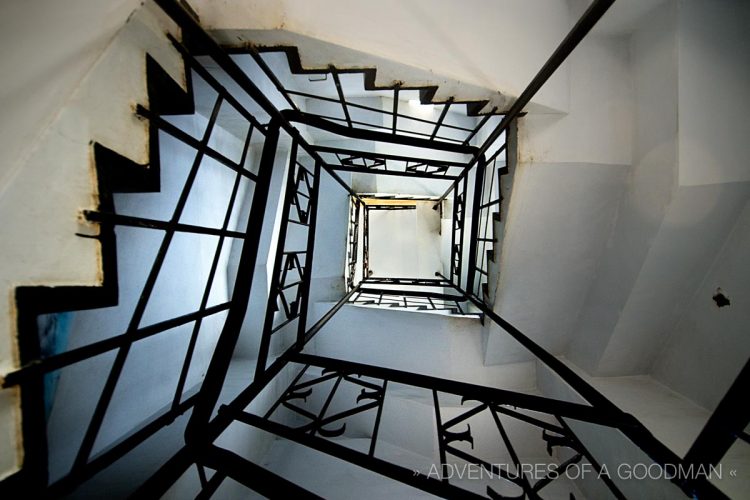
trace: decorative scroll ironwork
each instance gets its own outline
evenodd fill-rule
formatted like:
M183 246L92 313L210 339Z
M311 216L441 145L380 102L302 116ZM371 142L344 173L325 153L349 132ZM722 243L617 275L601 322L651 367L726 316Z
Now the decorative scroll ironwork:
M500 483L507 483L520 492L516 498L541 499L542 490L563 476L569 468L586 459L596 472L602 469L572 432L564 419L580 419L602 423L608 418L591 407L508 391L499 390L384 368L302 354L292 356L292 361L305 365L279 398L263 416L246 411L224 407L223 411L235 420L305 445L432 493L446 497L483 498L477 494L463 488L461 483L452 483L448 468L452 457L484 469L491 479L486 492L489 498L512 498L497 493ZM387 462L374 456L389 383L431 389L435 414L435 435L439 445L441 473L420 471L418 463L411 468ZM513 436L501 419L511 418L536 427L548 453L564 448L570 451L558 455L568 457L542 477L531 477L524 468L513 442ZM490 415L498 431L497 435L482 435L481 440L495 439L507 449L513 464L494 464L473 452L475 440L471 420L483 413ZM332 439L347 435L347 418L370 411L376 412L366 452L354 450ZM461 398L461 405L468 403L466 411L444 421L440 403L440 394ZM332 399L346 385L355 386L359 392L349 406L339 404L335 411L330 411ZM625 498L617 486L605 475L600 478L616 498ZM281 407L298 417L291 422L280 415ZM467 443L473 451L468 451L457 443ZM310 369L311 365L321 370L313 375Z
M283 329L292 322L297 321L297 338L301 337L305 331L314 244L318 192L320 180L320 164L316 162L313 173L299 161L297 143L293 142L290 154L287 182L277 249L274 272L271 283L256 370L256 376L260 376L265 369L270 347L271 336ZM303 226L306 232L306 249L302 250L289 248L295 244L295 239L289 237L288 226L291 222Z

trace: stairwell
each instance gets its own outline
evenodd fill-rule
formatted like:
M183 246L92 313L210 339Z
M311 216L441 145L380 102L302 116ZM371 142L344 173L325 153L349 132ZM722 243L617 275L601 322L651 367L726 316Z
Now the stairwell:
M450 181L429 175L448 173L485 143L518 93L510 83L500 92L433 73L404 55L393 59L295 32L303 5L284 29L268 29L265 10L248 30L194 2L202 23L231 54L231 59L264 97L250 93L222 61L197 51L160 7L147 1L118 32L1 197L0 213L31 204L22 196L58 184L34 209L21 212L2 253L12 261L34 262L35 277L4 268L0 283L16 286L18 328L39 331L41 346L28 337L0 352L5 378L1 405L9 450L26 448L20 480L36 480L56 494L128 496L170 460L192 434L193 406L231 316L233 294L251 270L250 293L210 416L226 424L215 444L322 497L345 498L356 488L365 497L428 495L429 488L415 489L260 428L245 426L232 400L284 359L311 325L315 336L259 393L243 413L260 414L296 398L295 384L315 386L303 410L324 416L346 411L359 394L340 370L337 380L316 364L297 379L293 369L319 357L485 387L580 404L589 404L494 316L504 317L576 375L641 422L646 436L679 458L685 457L747 357L736 306L718 319L735 354L713 349L709 359L720 386L711 390L699 375L684 376L676 367L705 343L703 295L728 282L734 305L745 296L737 281L747 268L740 264L747 241L747 183L742 172L724 169L721 179L697 179L686 151L671 166L680 176L667 201L646 243L632 242L633 199L642 201L651 161L647 137L634 137L632 155L619 145L611 151L567 148L549 137L566 137L598 112L573 91L566 105L555 80L485 155L484 174L467 170L463 206L457 189L441 201ZM574 449L589 448L602 464L653 460L620 431L524 408L498 417L495 406L424 388L365 375L358 380L383 385L378 409L348 417L343 431L333 425L314 430L335 444L364 453L378 438L376 457L429 478L432 464L450 463L452 472L473 463L569 466L593 461ZM665 25L641 17L628 34L598 33L571 58L570 89L601 61L618 75L635 73L635 98L607 79L596 80L588 91L636 104L635 132L649 120L646 99L663 91L642 75L652 69L644 43ZM600 498L606 495L684 497L685 487L667 481L615 481L617 487L563 477L544 488L545 498ZM162 492L169 499L206 489L217 498L233 498L248 491L235 472L212 472L216 461L192 465ZM367 258L362 231L351 253L350 212L357 196L417 209L371 212ZM529 489L521 481L451 477L451 486L479 496L518 495ZM700 9L672 9L670 2L652 12L676 33L688 34ZM648 293L679 244L699 248L678 256L673 284ZM633 251L619 290L631 292L603 300L624 247ZM297 281L278 276L281 251L304 254L310 254L290 270ZM266 145L276 117L263 100L282 111L283 123L270 165ZM746 477L712 482L733 499L748 490ZM738 470L748 464L748 454L739 440L723 461ZM271 421L287 426L304 425L306 420L285 405ZM19 413L17 381L23 381L24 434L21 440L11 414ZM568 434L567 421L581 442L567 448L541 430ZM253 230L258 244L253 269L244 268L246 241ZM34 361L49 356L62 364L36 379ZM386 280L401 277L437 281L411 284L410 293L383 293L404 287ZM319 187L300 190L297 166L315 176ZM270 168L261 203L255 201L264 163ZM10 472L22 457L8 453L1 467ZM393 135L395 143L366 136L359 129ZM517 446L495 447L504 428ZM654 315L647 325L627 323L643 312ZM355 257L358 280L347 283L349 262ZM388 176L377 171L403 169L417 176ZM123 346L110 339L134 335L138 341ZM144 262L154 261L162 271L150 276ZM692 70L691 59L680 59L679 72ZM475 298L452 299L467 286ZM15 331L13 316L3 317L8 332ZM440 420L462 422L450 432ZM655 315L656 307L674 308L669 314ZM283 322L300 316L302 328ZM612 130L593 132L598 141ZM714 201L708 217L699 212ZM693 111L681 100L673 107ZM430 151L427 140L444 147ZM697 242L709 230L709 243Z

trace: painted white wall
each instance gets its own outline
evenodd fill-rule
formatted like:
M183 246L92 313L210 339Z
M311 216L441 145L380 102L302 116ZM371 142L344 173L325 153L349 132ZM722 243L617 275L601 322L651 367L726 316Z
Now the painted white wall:
M455 317L396 310L378 309L347 305L340 310L314 339L308 350L315 354L457 380L503 388L524 391L532 390L535 382L532 363L507 364L503 366L484 366L482 361L481 326L477 318Z
M566 347L596 269L597 262L604 251L618 202L624 189L628 166L618 165L550 163L519 164L513 179L514 186L506 221L501 260L498 266L500 275L494 311L552 352L561 353ZM490 327L485 362L492 364L530 358L528 353L493 323Z
M678 15L679 29L678 35L679 99L680 106L679 121L680 138L679 145L679 183L684 186L731 182L750 181L750 167L747 160L750 155L750 145L746 139L747 117L750 113L750 101L745 97L750 83L750 38L747 34L747 27L750 22L750 3L738 1L681 1L679 3Z
M257 1L251 2L226 2L220 10L207 0L193 0L189 3L197 11L205 26L214 31L221 41L236 44L246 40L268 42L257 37L271 34L250 33L250 30L282 30L370 54L378 59L356 58L354 66L378 66L379 72L386 69L380 62L390 60L431 74L454 79L511 96L519 95L576 21L570 17L567 2L560 0L545 3L544 10L532 3L516 0L501 2L487 2L480 0L465 2L416 0L404 3L393 0L376 5L362 0L343 4L332 0L306 1L288 0L284 2ZM551 80L533 101L539 105L560 110L567 108L567 79L564 71ZM303 61L309 66L326 66L332 62L338 65L344 63L308 43L301 44ZM411 73L390 72L385 81L400 80ZM295 35L275 34L276 43L284 39L291 41ZM450 96L449 89L445 89L445 97Z
M587 36L569 57L570 104L568 112L563 114L529 114L519 122L520 162L561 162L629 165L632 161L633 119L634 96L631 69L629 36Z
M744 306L748 300L750 278L747 257L750 251L750 203L746 205L720 252L716 252L716 257L709 271L690 299L684 313L671 332L654 364L654 377L710 410L714 409L750 355L750 344L747 334L747 326L750 322L750 308ZM719 287L731 300L731 306L718 308L711 298L716 292Z
M42 135L44 129L52 123L58 114L129 16L141 3L137 0L114 0L106 3L93 0L74 0L64 4L48 0L7 0L0 5L0 72L3 80L0 89L0 105L3 110L3 118L0 122L0 195L18 172Z
M175 391L194 323L193 322L135 343L132 347L120 377L93 450L97 453L142 424L170 403ZM125 332L164 234L160 231L121 227L117 229L119 293L118 306L75 312L72 318L66 349L81 347ZM111 367L115 353L110 353L61 370L57 391L48 423L50 477L53 482L68 472ZM219 237L177 233L172 241L139 326L145 326L193 312L199 308ZM195 156L195 150L161 132L160 141L161 171L161 191L157 193L115 194L115 207L119 214L169 220ZM209 158L203 160L179 222L220 228L223 222L236 173ZM184 392L188 392L201 382L226 317L225 311L205 318L201 325ZM225 240L207 307L229 301L227 267L233 241ZM252 192L251 182L245 180L241 185L228 230L243 231L246 224L239 201ZM217 126L212 133L212 143L221 151L231 155L230 150L241 148L235 138ZM182 120L184 129L193 135L199 135L205 127L205 119L195 114L193 120Z

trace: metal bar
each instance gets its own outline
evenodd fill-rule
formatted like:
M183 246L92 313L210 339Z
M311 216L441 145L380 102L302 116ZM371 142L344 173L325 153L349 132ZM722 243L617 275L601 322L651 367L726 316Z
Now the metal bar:
M447 471L447 463L445 443L443 436L443 428L437 391L433 389L432 392L436 423L436 428L440 461L442 465L442 481L447 484L449 483Z
M287 169L286 185L278 234L276 251L266 307L255 373L256 380L265 371L270 347L271 337L274 332L274 321L279 295L284 293L279 290L282 268L285 264L284 260L286 239L292 201L295 190L295 178L297 154L297 142L293 138ZM281 324L286 324L291 321L286 321Z
M429 297L437 299L465 301L468 300L462 295L459 296L435 292L430 292L418 290L413 291L407 290L386 289L376 288L367 288L363 287L359 290L363 293L367 293L376 294L381 293L388 295L411 297L420 297L424 298Z
M441 279L421 278L401 278L379 277L370 276L363 279L362 284L384 284L389 285L412 286L432 286L441 287L447 282Z
M3 389L24 383L32 377L60 369L83 360L102 354L122 346L126 343L141 340L191 322L201 317L206 317L229 309L231 301L213 306L202 311L198 311L175 318L141 328L132 333L125 333L100 341L36 361L26 365L6 375L3 380Z
M502 202L502 198L498 198L498 199L480 205L480 210L483 210L496 205Z
M430 140L434 140L441 125L450 107L453 102L453 97L450 97L444 105L441 113L436 123L433 131L430 137Z
M231 412L231 417L237 420L283 438L300 444L380 474L384 476L445 498L474 498L479 499L484 497L445 483L409 469L337 444L333 441L299 432L280 424L262 419L258 416L243 412ZM228 407L224 407L219 411L229 411Z
M499 155L503 153L507 153L507 139L506 142L494 153L487 159L487 163L490 163L494 161ZM506 159L506 165L507 163L507 157Z
M124 226L158 230L217 236L222 237L243 238L246 236L242 232L194 225L181 223L177 223L107 212L102 212L90 210L84 210L83 215L88 222L103 223Z
M416 205L380 205L368 204L368 209L378 211L399 210L416 210Z
M348 124L350 128L353 126L352 122L347 106L347 104L340 81L339 76L335 67L331 65L329 69L332 75L342 108Z
M338 376L331 389L316 419L314 420L312 428L310 430L310 435L314 436L315 434L323 424L322 421L323 418L342 380L342 376Z
M195 500L209 500L217 490L227 476L221 471L216 471L210 480L207 481L206 484L196 497Z
M524 471L523 471L521 463L517 454L507 433L494 408L490 407L490 411L497 428L516 469L516 472L522 482L524 487L524 491L529 492L533 492L533 489Z
M458 278L457 283L460 287L463 277L462 275L463 271L463 259L464 237L466 218L466 212L468 192L468 176L464 176L463 187L460 206L461 220L461 225L459 231L460 248L458 266Z
M364 128L355 128L353 129L366 131L372 129L373 132L388 131L379 133L386 133L392 136L391 127L387 125L382 125L374 123L356 120L352 120L352 124L364 126ZM330 115L301 112L299 112L306 116L324 120L335 125L338 122L346 122L346 118L341 118L336 116ZM405 131L405 134L395 134L399 137L407 137L420 138L424 140L430 140L431 135L425 132ZM449 144L462 145L461 140L445 136L438 135L434 138L444 144Z
M300 287L299 296L303 303L299 306L299 319L298 326L297 341L301 342L306 330L306 326L309 306L309 298L312 278L314 250L316 231L319 202L319 192L321 172L321 165L316 161L314 169L314 180L308 207L308 218L309 224L306 249L303 282Z
M565 430L562 428L553 424L538 419L533 417L502 406L492 406L492 410L499 413L502 413L540 428L542 429L546 429L559 434L565 434Z
M317 495L274 473L249 461L230 451L212 445L207 447L202 455L208 465L221 471L234 480L247 487L269 498L300 498L323 499Z
M120 347L111 368L73 464L71 471L72 475L79 471L86 465L94 445L121 373L130 350L131 342L127 342ZM174 230L167 230L165 233L131 317L127 330L127 335L132 335L138 328L146 308L174 234ZM174 209L171 222L175 224L179 221L196 177L204 155L203 148L207 147L214 126L216 122L223 99L219 96L215 102L206 129L200 142L201 146L198 150Z
M453 207L453 217L451 227L451 247L450 270L449 279L453 281L456 271L457 252L456 243L456 228L458 221L458 203L459 199L458 192L458 187L454 185L453 192L454 190Z
M364 211L363 228L363 275L362 273L363 280L367 278L369 274L369 207L365 204L363 204Z
M370 130L351 128L343 126L319 117L315 115L311 115L300 112L285 111L281 113L291 122L297 122L342 136L357 139L368 140L385 143L397 144L414 147L448 152L473 155L478 148L446 142L401 135L397 135Z
M743 432L750 422L750 411L747 405L747 393L750 386L750 360L748 360L716 408L685 456L684 461L689 466L702 467L706 468L718 464L726 453L732 446L739 434Z
M380 399L379 403L380 403L376 414L376 418L374 423L373 430L370 447L368 453L370 457L374 456L382 413L385 401L386 392L387 388L387 380L384 380L382 386Z
M355 288L344 296L305 333L304 342L307 343L315 335L319 332L322 328L348 301L353 294L359 292L360 285L358 284ZM300 351L301 347L299 347Z
M392 133L396 135L397 129L397 124L398 112L399 100L400 84L397 84L394 89L393 106L392 113L393 117L392 122Z
M579 404L554 399L450 380L388 368L364 364L343 360L301 353L291 354L291 361L353 373L369 377L457 395L483 402L516 406L542 412L565 416L578 420L612 426L627 422L626 414L618 410L610 411Z
M248 215L246 238L241 251L234 289L232 303L209 365L200 392L200 398L192 414L186 430L186 440L189 444L193 441L199 441L205 437L205 426L209 422L223 385L247 310L258 251L258 244L262 232L263 220L262 215L265 211L279 136L279 122L273 119L269 126L259 165L258 181L254 190L251 208Z
M478 132L495 113L497 109L496 105L492 110L483 117L478 125L473 129L464 142L465 145L469 145L471 140L475 137Z
M544 477L535 483L532 489L535 492L540 491L560 475L564 475L571 466L580 462L583 457L580 453L577 453L565 461L557 467L554 473L549 473Z
M489 405L482 403L470 409L462 414L457 416L443 424L443 429L448 429L464 421L481 412L485 410Z

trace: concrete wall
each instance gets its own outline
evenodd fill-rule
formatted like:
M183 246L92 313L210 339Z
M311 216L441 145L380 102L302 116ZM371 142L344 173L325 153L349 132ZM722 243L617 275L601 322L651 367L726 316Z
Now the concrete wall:
M93 0L74 0L63 5L58 2L46 0L27 1L21 0L7 0L0 5L0 46L4 47L0 61L0 72L3 76L0 91L0 105L3 110L3 119L0 125L0 194L5 190L36 144L45 128L50 125L129 16L141 3L137 0L116 0L104 3Z

